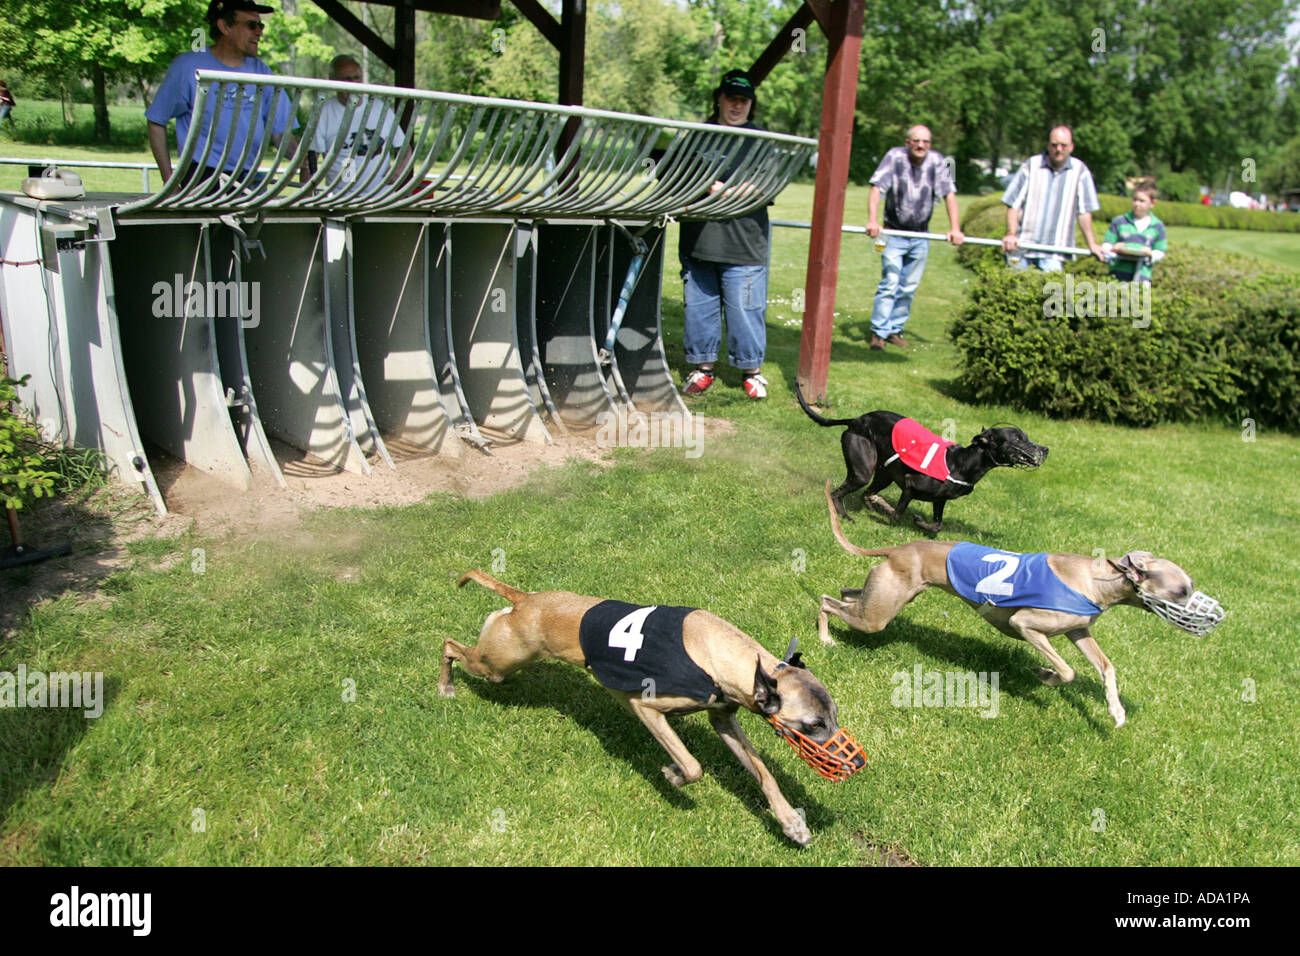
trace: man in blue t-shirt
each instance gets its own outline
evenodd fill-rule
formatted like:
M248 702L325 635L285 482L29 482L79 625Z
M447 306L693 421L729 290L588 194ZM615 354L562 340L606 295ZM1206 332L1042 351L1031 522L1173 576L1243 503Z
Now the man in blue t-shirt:
M259 15L273 12L273 8L244 0L211 0L207 16L212 44L203 51L182 53L173 60L147 112L149 145L165 182L171 177L173 169L165 130L170 119L176 119L178 151L182 148L190 129L197 92L196 70L204 69L272 76L272 70L256 56L264 24ZM252 138L242 164L245 171L254 168L267 126L277 148L283 135L289 133L286 156L296 152L296 142L289 128L297 126L287 94L263 95L254 87L225 86L221 91L222 113L212 130L211 142L206 142L214 104L209 98L189 175L204 179L220 171L234 173L239 166L247 139ZM230 123L229 112L237 101L239 110L234 139L223 163L221 159Z

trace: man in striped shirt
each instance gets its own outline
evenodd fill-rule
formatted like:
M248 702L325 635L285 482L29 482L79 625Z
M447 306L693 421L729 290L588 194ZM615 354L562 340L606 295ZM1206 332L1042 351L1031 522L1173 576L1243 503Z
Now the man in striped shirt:
M1050 132L1047 152L1030 158L1020 168L1003 195L1002 201L1007 207L1007 230L1002 245L1012 267L1024 269L1033 266L1043 271L1060 271L1065 255L1018 249L1021 242L1062 247L1073 245L1074 227L1077 221L1089 249L1099 260L1105 257L1093 233L1092 213L1100 208L1094 181L1086 165L1071 156L1074 146L1071 128L1059 125Z

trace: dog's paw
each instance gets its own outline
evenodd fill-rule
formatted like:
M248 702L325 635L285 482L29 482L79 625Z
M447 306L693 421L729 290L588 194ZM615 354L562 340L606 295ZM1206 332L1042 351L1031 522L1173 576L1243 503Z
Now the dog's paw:
M896 509L881 497L877 495L873 495L863 499L864 505L877 512L893 519L897 519L898 515Z
M783 824L783 830L786 836L801 846L806 846L811 839L812 835L810 830L802 816L796 812Z
M662 767L662 772L669 783L675 787L680 788L684 786L689 782L683 774L676 763Z
M455 698L455 687L451 684L439 684L438 689L439 695L444 698Z
M1035 668L1035 675L1045 684L1049 686L1058 686L1064 683L1060 676L1054 671L1049 668Z
M1126 713L1123 707L1121 706L1116 708L1110 708L1109 711L1115 722L1116 728L1124 726L1126 722Z
M939 523L925 522L919 515L914 516L914 521L918 528L927 533L933 536L937 535L942 527Z

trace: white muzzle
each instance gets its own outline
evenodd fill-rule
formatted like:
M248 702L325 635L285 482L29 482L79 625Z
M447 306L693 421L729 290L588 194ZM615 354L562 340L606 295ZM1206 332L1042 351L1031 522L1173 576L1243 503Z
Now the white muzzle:
M1182 629L1198 636L1205 636L1224 620L1226 612L1218 601L1198 590L1194 592L1185 604L1180 605L1139 591L1141 599L1147 608L1162 618Z

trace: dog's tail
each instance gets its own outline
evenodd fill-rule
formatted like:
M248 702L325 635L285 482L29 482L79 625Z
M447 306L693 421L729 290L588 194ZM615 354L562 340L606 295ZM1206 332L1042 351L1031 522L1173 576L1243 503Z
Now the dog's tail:
M862 556L886 556L892 553L893 548L869 550L861 548L855 545L846 538L842 531L840 520L831 495L832 487L832 481L826 480L825 493L829 510L832 530L836 539L843 548L850 553Z
M852 418L846 419L827 419L815 412L808 404L802 394L797 376L795 382L795 393L802 410L815 422L824 427L848 425L857 419Z
M473 569L464 573L458 581L458 587L462 587L471 580L495 592L506 599L513 605L528 594L504 583L477 569Z

